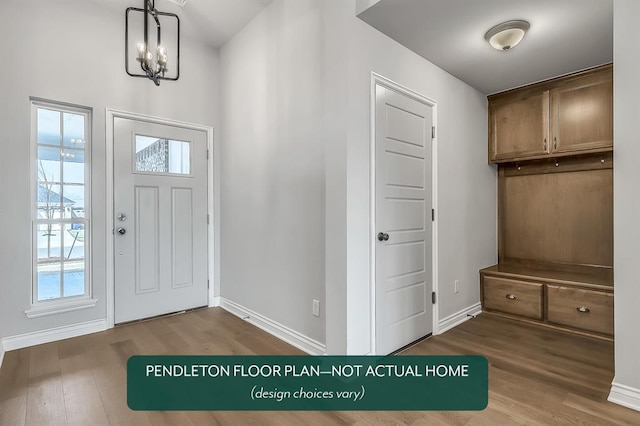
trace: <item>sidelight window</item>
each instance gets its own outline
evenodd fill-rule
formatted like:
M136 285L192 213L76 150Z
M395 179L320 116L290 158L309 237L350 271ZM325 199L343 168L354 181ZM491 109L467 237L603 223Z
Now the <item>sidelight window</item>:
M34 154L32 172L33 268L32 309L26 312L28 316L38 316L38 308L55 301L67 304L89 299L91 293L89 269L90 249L90 147L91 109L37 100L32 100L32 145Z

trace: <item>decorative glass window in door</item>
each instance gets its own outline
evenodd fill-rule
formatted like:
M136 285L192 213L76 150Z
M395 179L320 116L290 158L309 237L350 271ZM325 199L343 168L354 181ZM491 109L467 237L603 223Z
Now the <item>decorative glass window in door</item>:
M190 142L140 135L135 135L135 173L141 173L164 174L179 175L191 175L191 171Z

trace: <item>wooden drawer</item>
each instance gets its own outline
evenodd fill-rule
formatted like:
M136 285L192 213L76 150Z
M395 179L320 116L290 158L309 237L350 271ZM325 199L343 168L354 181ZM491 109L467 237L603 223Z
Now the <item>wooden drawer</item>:
M613 294L583 289L551 285L547 285L547 321L563 325L613 336Z
M542 320L543 316L543 285L538 283L533 283L489 276L483 276L483 305L485 309L498 311L508 313L538 320Z

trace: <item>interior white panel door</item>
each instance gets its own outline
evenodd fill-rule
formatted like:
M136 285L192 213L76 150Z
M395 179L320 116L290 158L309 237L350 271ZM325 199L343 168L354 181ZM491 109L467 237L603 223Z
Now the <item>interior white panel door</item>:
M431 220L432 180L432 106L376 84L375 131L375 185L376 197L375 214L376 236L375 294L376 354L388 354L433 332L431 295L432 287L432 224Z
M122 323L208 305L207 240L207 140L205 132L120 118L114 119L114 231L115 323Z

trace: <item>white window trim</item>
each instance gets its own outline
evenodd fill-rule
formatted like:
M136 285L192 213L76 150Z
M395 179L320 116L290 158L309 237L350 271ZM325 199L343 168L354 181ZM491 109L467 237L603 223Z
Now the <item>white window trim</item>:
M92 256L91 243L92 245L91 172L92 122L93 109L89 107L32 97L30 101L31 107L31 116L30 161L29 178L31 191L30 214L32 234L38 223L37 219L37 189L38 183L36 178L37 168L38 143L37 132L37 108L43 108L85 116L85 137L84 156L85 178L84 184L85 188L85 271L85 291L84 295L37 301L37 244L35 240L35 235L31 235L32 257L31 261L32 269L30 308L24 311L25 315L29 318L34 318L95 307L98 300L93 298L92 271L91 260Z
M29 309L25 310L24 312L28 318L34 318L73 311L95 307L98 301L99 300L86 296L71 298L54 299L47 301L39 302L35 304Z

